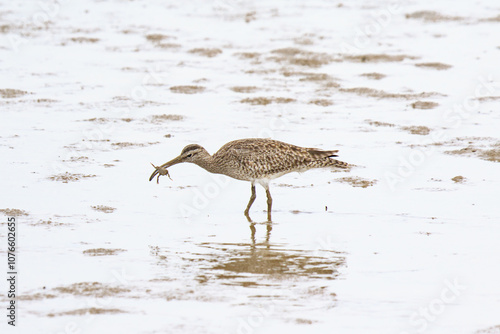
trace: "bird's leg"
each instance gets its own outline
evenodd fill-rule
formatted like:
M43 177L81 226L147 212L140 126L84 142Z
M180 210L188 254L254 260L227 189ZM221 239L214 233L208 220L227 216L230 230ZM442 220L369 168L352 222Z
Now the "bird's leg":
M251 196L247 206L244 212L244 213L247 218L249 222L252 222L249 215L249 210L256 198L256 192L255 185L253 182L251 185Z
M271 219L271 214L272 202L272 198L269 189L268 185L265 189L266 189L267 201L267 207L268 211L267 214L268 220L270 223Z

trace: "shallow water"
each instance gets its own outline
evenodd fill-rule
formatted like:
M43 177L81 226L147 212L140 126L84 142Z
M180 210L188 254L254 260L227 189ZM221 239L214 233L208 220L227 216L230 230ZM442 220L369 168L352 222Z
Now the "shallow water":
M499 333L499 212L497 207L500 118L496 110L500 94L497 69L499 47L491 37L500 34L496 1L467 4L441 0L431 4L375 2L332 3L323 1L297 2L210 1L183 3L158 1L62 2L0 3L0 92L2 175L0 243L6 244L7 217L15 216L18 222L18 325L14 328L1 321L2 331L25 333L96 333L112 331L127 333L332 333ZM266 222L265 192L259 187L249 223L242 213L250 195L250 185L185 164L169 168L170 178L148 181L153 168L177 156L185 145L198 142L212 154L227 141L251 137L269 137L302 146L339 150L339 159L357 165L349 174L320 170L285 175L272 183L273 222ZM3 306L10 300L2 293L0 300ZM0 291L8 291L3 279Z

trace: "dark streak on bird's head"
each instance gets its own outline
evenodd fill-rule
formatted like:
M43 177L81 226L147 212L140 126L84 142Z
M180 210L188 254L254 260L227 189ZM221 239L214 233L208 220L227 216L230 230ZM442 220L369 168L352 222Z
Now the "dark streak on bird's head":
M179 162L194 162L198 160L196 159L209 153L201 146L196 144L190 144L185 147L182 151L179 157L181 161Z

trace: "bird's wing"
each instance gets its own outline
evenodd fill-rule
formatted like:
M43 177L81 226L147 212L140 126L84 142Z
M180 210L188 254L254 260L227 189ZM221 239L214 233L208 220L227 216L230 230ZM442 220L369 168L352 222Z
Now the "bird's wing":
M263 140L256 139L254 140L244 140L231 142L223 146L215 155L222 154L232 157L232 160L242 167L250 168L264 174L272 174L286 172L300 169L317 160L324 159L328 157L334 157L338 151L334 150L328 151L312 148L305 148L277 141Z

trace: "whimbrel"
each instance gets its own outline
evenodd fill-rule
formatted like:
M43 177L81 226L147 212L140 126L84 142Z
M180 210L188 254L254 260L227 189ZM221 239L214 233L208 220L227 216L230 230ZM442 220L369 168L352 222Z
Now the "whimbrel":
M250 222L249 210L256 198L255 184L258 183L264 187L267 197L267 208L268 220L271 221L271 215L272 199L269 188L269 181L291 172L302 172L310 169L327 167L339 169L348 169L352 165L335 159L338 150L324 150L313 148L305 148L270 139L240 139L228 143L221 147L215 154L211 155L200 145L192 144L186 146L179 156L160 166L154 166L155 170L150 177L150 182L157 175L169 175L167 169L174 165L185 162L193 163L212 173L223 174L236 179L251 182L251 196L244 213Z

